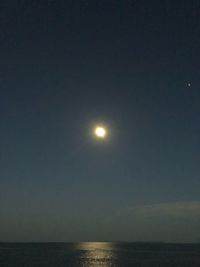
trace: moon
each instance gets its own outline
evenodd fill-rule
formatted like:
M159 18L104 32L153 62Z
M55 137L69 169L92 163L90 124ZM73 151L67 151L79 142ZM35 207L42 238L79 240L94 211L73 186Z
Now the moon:
M104 139L106 137L107 133L107 131L105 127L101 126L96 126L94 130L94 133L96 137L100 139Z

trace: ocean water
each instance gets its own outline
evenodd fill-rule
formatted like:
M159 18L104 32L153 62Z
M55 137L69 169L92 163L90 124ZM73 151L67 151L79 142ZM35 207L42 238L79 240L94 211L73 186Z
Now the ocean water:
M0 267L40 267L44 266L53 267L96 267L98 266L111 267L117 266L124 267L128 266L139 267L200 267L200 244L176 244L154 243L111 243L88 242L84 243L0 243Z

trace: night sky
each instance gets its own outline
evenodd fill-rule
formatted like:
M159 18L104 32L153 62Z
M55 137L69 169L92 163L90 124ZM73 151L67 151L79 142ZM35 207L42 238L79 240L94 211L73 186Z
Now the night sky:
M0 241L147 241L200 242L200 48L200 0L194 0L120 0L0 0ZM110 135L104 141L98 141L92 134L93 127L99 123L106 125Z

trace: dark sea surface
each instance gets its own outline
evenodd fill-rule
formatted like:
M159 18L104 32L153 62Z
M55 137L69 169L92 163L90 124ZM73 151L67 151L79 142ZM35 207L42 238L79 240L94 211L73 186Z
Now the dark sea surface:
M0 243L0 267L40 267L44 266L53 267L65 267L69 266L76 267L103 266L105 267L118 266L127 267L125 266L146 267L190 267L200 267L200 244L176 244L154 243L105 243L90 242L86 243Z

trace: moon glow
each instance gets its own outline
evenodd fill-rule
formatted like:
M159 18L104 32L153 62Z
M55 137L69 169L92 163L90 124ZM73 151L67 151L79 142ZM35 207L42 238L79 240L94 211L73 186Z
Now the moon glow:
M101 126L97 126L94 130L94 133L97 138L104 139L106 136L107 132L105 128Z

